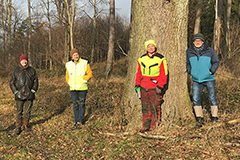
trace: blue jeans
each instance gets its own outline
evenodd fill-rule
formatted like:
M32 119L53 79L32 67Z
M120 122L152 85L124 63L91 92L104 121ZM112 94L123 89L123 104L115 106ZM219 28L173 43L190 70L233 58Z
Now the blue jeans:
M71 96L73 104L74 118L75 123L79 122L83 122L83 120L85 112L85 103L87 92L87 90L82 90L84 91L70 91Z
M209 100L211 102L211 106L218 106L217 101L215 93L215 80L211 81L208 81L200 83L193 81L192 87L193 101L193 106L201 106L201 95L204 88L205 86L207 89Z

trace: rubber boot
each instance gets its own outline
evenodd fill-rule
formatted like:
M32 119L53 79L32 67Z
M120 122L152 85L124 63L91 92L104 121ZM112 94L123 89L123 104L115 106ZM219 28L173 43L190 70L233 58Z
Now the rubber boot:
M197 124L196 124L195 128L201 128L204 123L203 124L204 120L203 117L196 117Z
M31 129L29 125L29 119L24 118L23 121L23 130L27 132L31 131Z
M19 135L20 134L22 130L21 131L22 122L22 118L17 118L16 121L15 125L16 127L15 131L15 135Z
M147 114L143 113L142 116L142 121L143 125L142 123L143 127L139 132L143 133L147 131L149 131L150 127L150 121L149 114Z

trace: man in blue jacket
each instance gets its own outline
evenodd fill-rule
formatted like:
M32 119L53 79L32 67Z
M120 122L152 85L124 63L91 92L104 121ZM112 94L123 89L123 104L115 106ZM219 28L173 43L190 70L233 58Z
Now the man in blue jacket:
M219 66L219 62L217 57L214 51L210 46L205 43L204 44L204 39L203 34L199 33L194 35L193 39L193 43L191 47L187 49L186 54L186 67L187 71L192 77L193 84L192 85L193 103L193 107L195 112L197 124L196 126L197 128L202 127L203 123L203 113L201 103L201 94L204 88L206 87L208 92L208 96L211 103L211 121L213 122L217 122L218 120L218 106L215 93L215 78L214 74Z

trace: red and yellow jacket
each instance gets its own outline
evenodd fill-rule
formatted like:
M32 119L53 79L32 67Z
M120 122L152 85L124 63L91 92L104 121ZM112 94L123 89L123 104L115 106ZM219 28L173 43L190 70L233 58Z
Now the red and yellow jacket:
M66 77L65 75L66 81L70 87L70 90L86 90L88 89L87 85L87 81L91 78L92 78L92 71L89 64L88 64L87 60L82 59L78 59L80 60L76 63L75 63L72 61L67 62L66 65Z
M147 52L146 54L142 55L138 60L138 66L136 75L135 86L139 86L143 89L147 91L156 89L156 87L163 89L165 84L167 83L168 70L167 61L164 56L158 53L156 53L151 57L150 58Z

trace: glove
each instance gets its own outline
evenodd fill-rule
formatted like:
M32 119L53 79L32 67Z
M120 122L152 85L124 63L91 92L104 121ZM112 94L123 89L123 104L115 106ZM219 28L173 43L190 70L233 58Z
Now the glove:
M162 88L157 86L156 91L157 95L161 95L162 93Z
M140 85L136 85L135 88L136 93L137 92L140 91Z
M31 89L31 92L33 93L37 92L35 90Z
M138 98L141 99L141 95L140 91L141 89L139 85L137 85L136 84L135 89L137 93Z
M16 95L19 91L17 91L13 93Z

